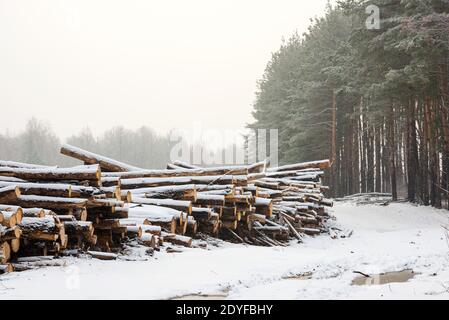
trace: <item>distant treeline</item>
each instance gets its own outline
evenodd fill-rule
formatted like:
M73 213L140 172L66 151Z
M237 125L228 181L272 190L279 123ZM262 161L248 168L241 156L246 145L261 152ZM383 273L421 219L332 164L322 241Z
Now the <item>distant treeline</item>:
M335 197L362 192L390 192L395 196L405 196L411 201L440 207L447 203L449 186L448 182L449 160L449 0L379 0L373 1L343 0L335 7L329 6L324 17L315 20L304 35L295 34L274 54L259 85L254 114L256 121L251 128L280 128L280 160L285 163L330 157L334 163L329 179ZM379 8L380 25L376 22L377 15L376 8Z
M15 135L0 134L0 159L37 164L68 166L80 164L80 162L60 155L59 151L61 143L67 143L143 168L165 168L170 157L171 144L168 136L160 136L146 126L136 130L128 130L121 127L116 127L107 131L99 137L95 137L87 127L77 135L71 136L65 141L61 141L51 129L50 127L35 119L31 119L25 127L23 131Z

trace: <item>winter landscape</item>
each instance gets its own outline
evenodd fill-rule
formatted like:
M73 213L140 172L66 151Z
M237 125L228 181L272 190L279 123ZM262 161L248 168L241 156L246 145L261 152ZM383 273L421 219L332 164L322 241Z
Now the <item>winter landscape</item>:
M26 0L18 2L0 0L0 105L3 122L0 128L0 300L167 300L171 302L199 300L449 300L449 0L316 0L312 1L234 0L147 1L143 0Z

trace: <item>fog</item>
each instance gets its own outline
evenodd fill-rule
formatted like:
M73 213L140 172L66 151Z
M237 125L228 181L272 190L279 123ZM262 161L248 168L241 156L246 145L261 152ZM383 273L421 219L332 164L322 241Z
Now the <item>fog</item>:
M323 14L327 0L302 1L294 0L244 0L167 0L163 1L125 0L24 0L18 1L0 0L0 103L3 121L0 132L12 134L22 132L28 120L33 116L47 124L59 138L64 139L88 127L96 137L116 125L135 130L144 125L163 135L173 128L189 128L199 121L202 126L223 129L241 129L250 121L257 80L261 77L272 52L278 49L283 37L288 37L296 30L304 32L311 17Z

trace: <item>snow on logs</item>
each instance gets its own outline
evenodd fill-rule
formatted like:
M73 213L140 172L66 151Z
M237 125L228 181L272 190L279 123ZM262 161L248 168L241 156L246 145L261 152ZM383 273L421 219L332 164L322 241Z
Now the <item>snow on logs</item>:
M28 256L60 255L64 252L88 252L95 259L116 259L123 247L123 243L130 241L159 251L165 245L192 247L192 239L200 234L235 242L266 246L285 246L290 239L301 239L306 235L316 236L325 230L324 223L327 217L327 208L333 205L322 193L328 188L321 185L321 179L330 164L328 160L296 164L268 169L266 161L244 166L228 166L205 168L178 161L167 165L167 170L149 170L138 168L71 146L65 146L60 150L64 154L83 161L85 165L71 168L61 168L11 162L0 160L0 273L10 272L11 268L10 260L20 271L24 267L16 261Z
M12 185L13 186L1 187L0 190L0 203L6 203L19 197L21 194L19 187Z
M86 181L96 186L100 186L101 182L101 173L99 165L91 165L89 166L83 166L71 168L35 168L37 169L22 168L0 167L0 176L3 176L17 178L29 181L40 181L38 182L47 181Z
M332 166L330 160L320 160L322 161L317 161L301 163L293 164L267 169L268 172L291 171L297 171L307 169L328 169Z
M86 164L91 164L89 165L97 164L105 171L119 172L136 171L143 170L133 166L102 156L96 154L67 144L62 146L60 152L62 154L82 161Z
M202 176L182 177L160 178L146 178L124 179L121 180L121 189L133 189L154 187L171 186L181 185L202 184L209 185L207 184L222 185L247 185L247 176L235 176L223 175L221 176Z

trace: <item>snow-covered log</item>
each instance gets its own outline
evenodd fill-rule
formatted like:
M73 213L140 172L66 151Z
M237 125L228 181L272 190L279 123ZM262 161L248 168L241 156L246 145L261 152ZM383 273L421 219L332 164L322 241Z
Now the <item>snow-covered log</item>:
M142 219L146 219L153 225L161 226L170 232L174 233L176 232L177 220L181 220L182 212L177 211L172 209L154 206L146 206L141 208L132 208L129 212L129 216L131 219L138 218Z
M119 219L120 225L123 226L129 226L144 225L151 226L151 222L148 219L144 218L136 217L131 218Z
M194 218L193 216L188 216L187 223L187 229L186 233L189 235L195 236L197 233L198 227L198 223Z
M9 244L5 241L4 243L0 242L0 265L2 265L7 264L10 259L11 255L11 249Z
M76 235L79 236L81 235L86 236L92 236L94 232L94 230L93 223L89 221L65 221L64 224L66 234L70 236Z
M0 224L8 228L11 228L17 225L22 220L22 216L17 213L21 213L23 211L0 211Z
M196 185L181 185L179 186L171 186L148 188L144 188L131 190L121 190L122 196L127 195L129 191L131 191L133 195L138 195L137 197L141 197L140 195L143 195L148 198L169 199L187 199L193 201L196 199Z
M195 202L195 205L208 206L224 206L225 204L225 196L221 195L213 195L209 194L197 193L197 198Z
M138 242L142 245L153 248L156 248L157 244L157 236L153 234L149 233L142 233L138 238Z
M79 181L88 181L97 185L99 185L101 181L101 173L99 165L92 165L90 166L83 166L72 168L46 168L32 169L20 168L0 167L0 175L13 177L30 181L68 181L72 180Z
M101 168L107 171L117 172L138 171L143 169L136 167L93 153L67 144L62 146L60 152L64 155L83 161L86 164L99 164Z
M50 209L55 211L60 210L81 209L86 207L88 201L87 199L69 198L52 197L36 196L21 196L17 198L13 203L24 208L43 208Z
M17 162L12 161L8 161L0 160L0 167L20 168L34 169L49 168L56 168L56 166L48 166L32 164Z
M174 165L181 168L188 169L204 169L198 166L193 165L182 161L177 160L173 162Z
M160 236L162 231L162 230L160 226L146 225L140 225L141 228L143 233L149 233L151 234Z
M324 169L328 169L332 166L330 160L322 160L320 161L316 161L300 163L282 166L273 168L270 168L266 171L271 172L287 171L296 170L300 170L313 168Z
M10 185L12 186L0 187L0 203L8 203L18 198L21 194L19 187L18 187L14 185Z
M181 211L185 212L190 215L192 211L192 202L190 201L177 200L167 199L159 199L145 198L133 197L132 202L132 203L137 204L160 206L170 208Z
M0 242L9 241L15 239L19 239L22 234L22 230L19 227L15 226L11 228L5 228L4 226L0 225Z
M127 236L131 238L139 238L141 237L143 232L141 227L139 226L127 226L126 228L127 232Z
M171 163L168 163L166 167L166 169L171 170L181 170L185 168L183 168L178 166Z
M212 209L208 208L202 208L192 207L192 214L191 212L192 217L196 220L203 221L209 221L212 215Z
M23 237L32 240L55 241L59 239L60 233L60 226L57 225L54 218L48 216L44 218L23 218L23 219L19 226L22 231Z
M61 184L54 184L32 183L26 183L4 182L0 182L0 188L9 187L19 187L21 195L37 195L46 196L61 197L65 197L69 198L72 197L72 189L71 185Z
M168 242L173 244L182 246L187 247L191 247L192 245L192 238L175 234L164 233L163 231L162 235L164 242Z
M162 170L146 170L130 172L103 172L102 175L104 178L109 177L119 177L122 179L147 178L158 178L181 177L206 176L238 175L248 175L248 168L244 166L240 167L220 167L200 169L190 169L168 170L170 169Z
M198 177L183 177L161 178L146 178L126 179L122 179L121 183L122 189L129 189L148 188L152 187L173 186L180 185L203 184L211 184L226 185L233 184L238 180L232 176L200 176ZM239 182L241 179L239 176Z
M118 257L118 255L113 253L109 253L93 251L88 251L87 253L93 258L101 260L107 260L105 261L116 260Z

